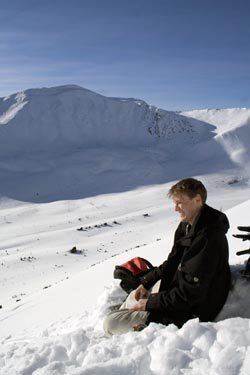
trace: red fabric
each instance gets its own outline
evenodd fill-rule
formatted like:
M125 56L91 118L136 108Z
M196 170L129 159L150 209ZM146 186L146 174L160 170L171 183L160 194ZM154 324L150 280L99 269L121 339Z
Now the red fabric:
M136 275L142 272L145 272L149 270L149 268L147 264L145 263L144 259L143 259L139 257L136 257L132 259L121 265L121 267L125 268L130 271L134 274Z

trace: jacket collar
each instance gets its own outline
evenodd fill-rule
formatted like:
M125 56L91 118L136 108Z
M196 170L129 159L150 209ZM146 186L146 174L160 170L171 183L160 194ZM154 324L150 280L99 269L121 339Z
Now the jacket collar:
M204 204L196 218L193 224L186 235L186 228L188 224L183 222L180 223L177 229L176 243L179 243L183 246L191 246L192 239L201 228L206 227L212 228L218 230L222 230L225 234L229 227L229 223L227 218L225 214L205 204Z
M204 206L203 206L198 214L195 219L193 224L190 226L190 224L184 222L180 223L180 225L182 228L182 236L176 241L179 243L183 246L187 247L191 246L192 239L194 236L197 230L198 224L202 215L203 209L204 211ZM189 226L190 228L188 229Z

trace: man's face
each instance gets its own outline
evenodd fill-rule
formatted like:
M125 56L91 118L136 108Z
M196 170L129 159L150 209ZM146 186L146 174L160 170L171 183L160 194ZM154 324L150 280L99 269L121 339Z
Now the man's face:
M183 194L172 197L175 205L175 211L179 212L181 222L185 222L190 224L192 225L202 206L202 201L200 195L198 194L193 198L189 198L187 195Z

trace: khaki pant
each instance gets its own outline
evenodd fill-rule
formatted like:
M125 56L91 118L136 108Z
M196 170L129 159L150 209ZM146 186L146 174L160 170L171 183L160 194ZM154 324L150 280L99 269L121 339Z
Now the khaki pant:
M103 324L103 328L106 334L111 335L120 335L129 331L133 331L133 327L141 324L145 325L150 312L144 311L134 311L129 309L136 304L135 295L135 289L128 296L125 302L120 306L119 310L111 311L105 318ZM160 285L160 279L152 288L149 293L157 293L159 289Z

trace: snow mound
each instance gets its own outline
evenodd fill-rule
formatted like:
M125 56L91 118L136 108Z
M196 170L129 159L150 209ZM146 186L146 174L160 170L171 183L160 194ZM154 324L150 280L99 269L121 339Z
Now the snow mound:
M214 374L247 375L249 370L250 352L250 327L249 320L239 317L212 323L199 323L198 319L190 320L180 329L173 325L165 326L158 324L152 323L144 330L140 332L131 332L121 336L107 337L102 333L102 320L107 310L108 303L120 301L122 296L119 287L113 285L106 289L99 299L99 304L93 312L85 313L44 330L31 337L21 337L17 340L9 337L2 341L3 346L0 352L0 374L7 375L49 375L85 375L114 374L138 375L193 374Z

